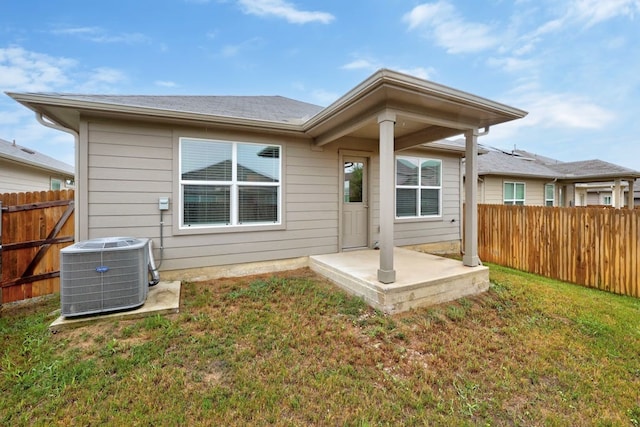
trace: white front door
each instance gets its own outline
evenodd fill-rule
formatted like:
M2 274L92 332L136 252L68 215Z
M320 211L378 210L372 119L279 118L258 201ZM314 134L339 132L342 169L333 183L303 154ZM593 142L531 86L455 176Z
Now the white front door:
M368 211L367 170L367 158L362 157L344 156L343 161L343 195L342 218L342 249L364 248L368 246L368 223L369 219Z

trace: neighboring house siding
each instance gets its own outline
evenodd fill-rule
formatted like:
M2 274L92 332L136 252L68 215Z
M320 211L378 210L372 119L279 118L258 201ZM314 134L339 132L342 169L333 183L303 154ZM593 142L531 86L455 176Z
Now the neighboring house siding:
M587 204L590 205L601 205L603 202L601 193L597 192L592 193L588 191L587 196ZM611 196L611 191L607 195Z
M479 190L480 198L479 203L492 204L504 204L504 182L511 182L525 183L525 205L536 205L541 206L545 204L544 192L545 186L549 181L545 180L528 179L516 177L488 176L483 176L482 188Z
M64 189L65 177L54 175L50 172L30 167L24 164L20 164L0 159L0 193L4 193L42 191L46 191L51 189L51 182L52 178L60 180L62 184L61 189Z

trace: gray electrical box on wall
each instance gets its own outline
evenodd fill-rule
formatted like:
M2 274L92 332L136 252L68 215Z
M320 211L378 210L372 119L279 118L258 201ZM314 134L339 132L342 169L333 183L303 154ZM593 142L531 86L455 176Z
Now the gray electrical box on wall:
M159 200L159 210L163 211L169 209L169 198L167 197L160 197Z

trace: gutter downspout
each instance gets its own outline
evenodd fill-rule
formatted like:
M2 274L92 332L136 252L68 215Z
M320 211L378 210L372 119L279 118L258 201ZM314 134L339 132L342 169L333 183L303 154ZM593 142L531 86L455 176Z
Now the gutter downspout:
M40 112L36 112L36 118L39 123L46 127L70 134L74 137L75 160L74 163L74 179L77 185L78 181L77 176L79 169L78 165L79 157L78 153L79 145L79 133L72 129L65 127L54 122L47 117L45 121L45 116ZM80 227L78 215L75 215L74 230L75 241L78 241L78 237L80 234ZM75 190L74 193L74 201L75 207L79 206L78 196L79 198L79 191Z

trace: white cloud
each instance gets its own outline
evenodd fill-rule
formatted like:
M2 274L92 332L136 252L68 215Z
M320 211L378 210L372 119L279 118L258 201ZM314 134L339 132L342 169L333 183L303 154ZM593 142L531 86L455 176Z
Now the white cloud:
M78 64L75 60L61 57L54 57L44 54L28 51L20 47L11 47L7 48L0 48L0 90L37 92L42 91L52 91L69 83L68 72Z
M178 86L177 83L176 83L172 81L166 81L158 80L153 83L157 86L168 88L174 88Z
M534 96L523 104L525 109L529 109L531 119L530 121L531 125L539 125L547 127L565 127L577 129L586 129L595 130L605 128L609 123L615 119L615 115L611 112L597 105L584 96L569 94L547 94L541 93Z
M116 69L105 67L100 67L95 69L94 69L91 77L91 81L101 83L105 83L112 84L122 82L126 80L126 77L124 73Z
M264 40L258 37L255 37L250 39L246 40L234 45L227 45L223 47L220 53L222 57L233 57L238 55L242 52L248 50L258 47L263 44Z
M532 70L537 64L536 60L528 59L521 59L516 57L512 57L496 58L492 57L487 59L487 64L492 67L500 69L507 72L520 72L526 70Z
M423 79L427 80L431 78L435 74L435 70L432 68L415 67L406 69L400 68L397 71Z
M332 14L326 12L316 11L305 11L297 9L296 6L284 0L238 0L239 4L243 7L245 13L260 16L274 16L282 18L291 23L298 24L304 24L312 22L317 22L325 24L332 22L335 18Z
M416 6L408 13L404 15L403 19L409 26L409 30L420 30L428 38L434 40L436 44L446 49L448 53L456 54L461 53L478 52L493 47L498 43L498 39L492 35L492 28L486 24L470 22L461 17L453 5L444 0L433 3L426 3Z
M69 28L61 28L53 30L51 34L58 35L66 35L75 36L88 41L99 43L113 43L136 44L141 44L150 43L150 38L140 33L131 33L111 34L105 29L98 27L71 27Z
M61 57L56 57L26 50L21 47L0 48L0 91L35 92L44 92L87 91L92 90L107 91L112 90L114 86L126 80L127 76L122 72L113 68L101 67L93 69L83 69L77 60ZM49 129L39 124L31 111L7 98L0 100L0 137L10 140L15 139L18 143L73 165L74 150L73 139L70 135Z
M414 67L409 68L391 65L385 67L381 62L373 60L360 58L361 59L356 59L340 67L341 69L348 70L364 70L370 72L374 72L382 68L389 68L396 71L424 79L428 79L435 74L434 68Z
M357 59L353 61L342 66L341 68L347 70L358 70L362 69L367 70L375 70L380 67L368 60L364 59Z
M640 0L574 0L571 5L569 13L580 21L584 22L588 27L596 24L619 16L634 17L636 13L640 13Z
M537 90L529 85L523 87L520 94L508 102L528 112L525 118L511 122L505 123L491 129L491 139L499 141L508 140L512 142L516 140L529 139L532 132L531 128L535 128L535 134L542 134L544 130L549 130L558 135L567 133L572 134L579 131L603 131L618 118L616 114L598 105L585 96L568 93L551 93Z

